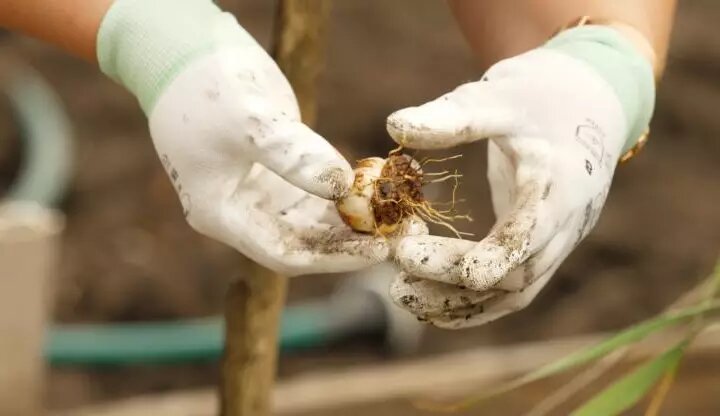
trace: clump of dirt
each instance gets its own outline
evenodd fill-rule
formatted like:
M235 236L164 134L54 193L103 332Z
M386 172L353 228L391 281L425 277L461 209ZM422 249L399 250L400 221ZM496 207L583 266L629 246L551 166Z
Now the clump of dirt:
M355 170L355 179L352 187L348 194L337 202L338 211L342 219L355 231L384 235L393 234L404 220L414 215L428 222L441 225L449 229L457 236L468 235L455 229L450 223L458 219L470 219L469 215L455 215L456 193L461 175L456 172L445 171L425 174L422 167L428 163L443 162L460 156L441 159L429 159L419 162L409 155L402 153L402 149L397 149L390 152L386 159L375 157L360 160ZM455 180L449 209L438 209L424 196L423 187L428 184L444 182L450 180Z
M423 173L420 164L410 156L405 154L395 154L391 153L382 168L380 177L374 183L374 190L371 200L375 223L381 226L390 227L396 227L403 219L414 214L414 207L425 203L425 198L422 191L423 181Z

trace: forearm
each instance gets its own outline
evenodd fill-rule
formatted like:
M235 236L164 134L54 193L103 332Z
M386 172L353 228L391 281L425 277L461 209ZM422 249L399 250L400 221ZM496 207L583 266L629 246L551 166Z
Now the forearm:
M1 0L0 5L0 26L19 33L39 39L61 48L74 55L93 62L96 60L96 40L98 29L103 17L114 0Z
M661 74L664 68L669 39L675 10L676 0L519 0L515 1L495 0L448 0L463 32L480 59L482 64L489 65L499 60L516 55L539 46L559 28L578 17L585 16L600 20L619 22L616 27L627 36L652 63L657 77Z

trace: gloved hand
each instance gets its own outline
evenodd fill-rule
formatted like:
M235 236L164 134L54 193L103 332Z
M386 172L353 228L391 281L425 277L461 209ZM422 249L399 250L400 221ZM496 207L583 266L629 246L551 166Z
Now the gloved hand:
M98 36L98 59L103 72L124 85L137 96L148 118L155 147L179 196L189 223L200 232L234 247L260 264L286 275L354 270L385 260L391 251L388 240L355 234L342 223L330 199L337 198L347 191L354 178L350 165L329 143L301 122L298 105L290 85L274 62L230 14L223 13L209 0L117 0L104 18Z
M479 242L432 236L407 237L400 242L396 255L403 272L390 288L393 299L400 306L440 327L458 328L483 324L525 307L538 293L570 253L595 225L608 193L618 160L647 128L654 105L654 81L651 65L626 38L611 28L594 26L566 30L541 48L501 62L492 67L480 81L466 84L430 103L398 111L387 118L388 131L399 144L413 149L439 149L488 138L488 174L497 221L487 237Z

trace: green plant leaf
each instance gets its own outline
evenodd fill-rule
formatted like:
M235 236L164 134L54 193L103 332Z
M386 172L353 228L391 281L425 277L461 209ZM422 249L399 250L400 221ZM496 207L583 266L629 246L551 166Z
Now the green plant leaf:
M660 412L669 391L675 381L679 366L677 365L672 367L665 372L662 378L659 382L658 386L653 394L649 399L649 403L644 416L658 416Z
M571 416L612 416L617 415L635 405L657 382L663 375L674 370L678 365L690 340L685 340L654 359L647 362L608 387L572 413Z
M707 312L720 309L720 301L714 301L703 305L695 306L666 313L632 326L612 336L608 339L600 343L568 355L556 361L546 365L515 380L491 393L499 394L547 377L561 373L596 360L620 348L637 342L654 333L682 323L695 317Z
M720 310L720 301L715 300L698 306L694 306L665 313L625 329L602 342L570 354L558 360L491 390L478 395L474 395L453 403L440 403L428 402L416 403L416 406L433 411L454 412L471 406L488 399L516 389L538 380L562 373L597 360L620 348L633 344L656 332L684 323L702 314L713 311Z

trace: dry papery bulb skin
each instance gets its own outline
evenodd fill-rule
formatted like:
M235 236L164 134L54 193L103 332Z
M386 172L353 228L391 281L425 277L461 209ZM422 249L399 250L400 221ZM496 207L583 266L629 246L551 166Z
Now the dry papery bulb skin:
M428 222L439 224L446 227L459 237L469 234L457 231L450 223L458 219L470 220L468 215L454 215L455 195L461 175L447 171L434 173L423 173L423 165L434 162L442 162L460 157L460 155L444 159L429 159L419 162L409 155L402 153L402 149L397 149L390 152L387 158L374 157L363 159L357 162L354 182L348 194L335 203L342 220L355 231L385 236L389 236L396 232L404 219L414 215ZM425 199L422 189L425 184L441 182L454 179L453 199L450 203L450 208L446 210L437 210Z

